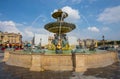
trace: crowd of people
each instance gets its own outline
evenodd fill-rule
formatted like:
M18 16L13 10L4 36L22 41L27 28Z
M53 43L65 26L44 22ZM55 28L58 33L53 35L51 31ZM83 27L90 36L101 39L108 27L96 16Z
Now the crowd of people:
M5 49L10 48L8 49L14 48L12 49L18 50L23 49L23 48L22 44L17 43L15 44L5 43L7 44L0 44L0 50L4 51Z

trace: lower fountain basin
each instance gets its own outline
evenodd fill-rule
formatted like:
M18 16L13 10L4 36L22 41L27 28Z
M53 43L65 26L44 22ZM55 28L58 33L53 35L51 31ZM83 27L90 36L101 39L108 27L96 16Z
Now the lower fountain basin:
M107 66L119 61L118 57L117 52L112 52L108 51L101 53L84 54L79 53L69 54L42 54L38 53L26 54L20 53L16 51L11 51L13 52L7 51L5 51L4 56L4 62L8 65L12 65L22 67L28 68L32 71L42 71L46 70L59 71L71 71L75 70L77 72L83 72L87 70L89 68L95 68Z

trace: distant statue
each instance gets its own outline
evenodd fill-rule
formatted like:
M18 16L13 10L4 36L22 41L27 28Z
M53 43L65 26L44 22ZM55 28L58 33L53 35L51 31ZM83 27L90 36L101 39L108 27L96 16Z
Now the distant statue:
M82 41L80 39L76 40L78 41L78 45L76 45L76 49L73 51L71 52L74 53L85 53L85 51L82 45Z
M83 40L84 44L84 48L86 48L87 47L86 42L86 40Z
M95 45L94 40L92 40L89 50L92 51L96 50L95 49Z

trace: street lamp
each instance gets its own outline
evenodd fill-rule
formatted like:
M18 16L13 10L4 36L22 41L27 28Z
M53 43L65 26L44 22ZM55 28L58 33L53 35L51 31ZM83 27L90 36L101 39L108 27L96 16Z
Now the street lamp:
M40 37L40 45L39 43L40 47L41 49L41 44L42 40Z
M105 44L104 35L102 36L103 40L103 47Z

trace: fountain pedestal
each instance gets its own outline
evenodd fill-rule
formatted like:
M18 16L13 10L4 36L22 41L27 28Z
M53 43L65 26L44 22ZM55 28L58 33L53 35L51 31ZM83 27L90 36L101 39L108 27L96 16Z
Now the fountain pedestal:
M30 68L31 71L44 71L44 67L43 69L42 64L41 61L42 63L42 59L41 55L32 55L32 66Z
M86 63L85 56L85 55L76 54L75 56L74 54L75 62L75 69L73 69L77 72L83 72L87 70L87 67L85 61Z

